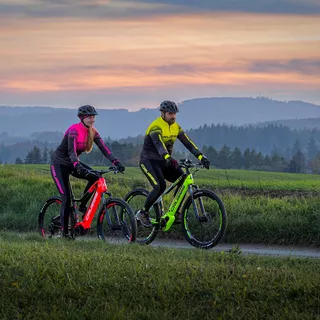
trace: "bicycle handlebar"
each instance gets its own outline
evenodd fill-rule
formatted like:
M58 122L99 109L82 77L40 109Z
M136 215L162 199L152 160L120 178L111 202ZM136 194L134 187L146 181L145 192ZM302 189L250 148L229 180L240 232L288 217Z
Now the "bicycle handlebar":
M110 166L108 170L93 170L95 169L89 170L89 171L87 175L91 175L90 174L101 177L104 174L108 173L112 171L114 172L114 174L120 173L125 174L122 172L120 172L116 166ZM193 163L192 160L186 159L180 159L180 161L179 166L183 168L204 168L204 167L200 162L198 163Z
M179 166L183 168L204 168L203 163L202 165L199 161L199 163L193 163L192 160L186 159L180 159L180 163Z
M120 173L125 174L122 172L120 172L116 166L110 166L108 170L99 170L91 169L93 170L88 170L88 174L86 175L93 175L101 177L104 174L108 173L112 171L114 172L114 174Z

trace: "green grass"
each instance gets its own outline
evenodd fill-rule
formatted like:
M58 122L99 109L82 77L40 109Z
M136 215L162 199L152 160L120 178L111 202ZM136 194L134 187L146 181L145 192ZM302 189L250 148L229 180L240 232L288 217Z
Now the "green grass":
M313 191L320 192L320 175L312 174L301 174L269 172L245 170L225 170L213 168L209 170L201 170L197 172L195 176L196 182L201 185L206 185L216 189L223 188L228 188L257 189L261 191L266 190ZM49 167L48 165L3 165L0 169L0 174L6 176L12 176L12 173L4 173L7 172L18 171L27 175L32 174L46 176L46 175L50 176ZM126 168L125 175L114 175L110 174L106 177L111 181L122 181L129 184L131 186L140 185L149 187L149 184L139 168L135 167ZM103 167L94 167L98 169Z
M49 241L39 240L37 235L20 236L0 232L0 303L1 319L165 319L320 319L320 265L317 260L306 259L258 257L244 257L236 249L231 253L195 250L182 250L148 247L135 245L119 246L108 246L99 241Z
M225 241L233 243L241 242L246 243L285 244L320 245L320 199L317 197L308 198L296 197L272 198L262 196L248 197L244 197L236 195L228 195L223 198L228 214L228 224Z
M203 170L195 175L195 181L200 185L212 189L220 195L226 206L228 217L228 224L224 241L234 243L248 242L252 243L283 244L320 245L320 201L316 188L320 183L318 175L307 175L230 170L225 172L221 170ZM4 230L27 231L33 231L37 230L38 213L47 196L56 195L57 191L50 174L48 166L30 165L5 165L0 167L0 229ZM133 188L139 186L150 188L148 183L138 168L127 168L124 175L107 174L108 187L115 196L122 197ZM72 183L76 196L80 196L86 182L76 179L72 179ZM167 233L160 236L183 238L179 227L175 226ZM252 188L248 193L239 192L240 182ZM297 190L304 190L307 194L297 194ZM254 180L258 174L261 181ZM260 189L263 184L266 189ZM94 220L93 225L94 230L96 225ZM230 185L237 186L230 189ZM292 190L286 189L289 185ZM273 193L267 193L272 189Z

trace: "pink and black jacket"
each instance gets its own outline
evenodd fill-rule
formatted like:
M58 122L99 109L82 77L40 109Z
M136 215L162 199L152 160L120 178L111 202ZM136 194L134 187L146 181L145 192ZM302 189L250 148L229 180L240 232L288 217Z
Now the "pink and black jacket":
M56 150L52 153L51 160L53 164L59 164L68 166L72 165L75 167L80 160L79 159L80 154L84 152L86 148L87 139L88 135L88 129L81 123L74 124L69 127L65 133L61 143ZM95 130L94 142L98 147L101 151L105 157L113 163L117 160L109 149L105 144L100 135L96 129Z

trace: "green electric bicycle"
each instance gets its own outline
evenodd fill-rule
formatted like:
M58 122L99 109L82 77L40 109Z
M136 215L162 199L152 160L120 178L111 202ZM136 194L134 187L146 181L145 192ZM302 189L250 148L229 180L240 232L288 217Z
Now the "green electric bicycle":
M194 182L193 175L204 166L200 163L193 164L191 160L185 159L180 159L180 167L185 168L185 173L169 186L155 202L150 209L149 213L152 227L146 227L137 219L138 231L136 241L140 244L150 244L156 237L159 231L167 232L173 224L177 224L178 219L181 225L182 231L185 237L190 244L198 248L209 249L217 245L225 233L227 220L226 211L223 202L215 193L208 189L200 189ZM149 192L145 189L141 188L136 188L128 193L124 199L131 207L137 218L137 213L143 206ZM163 196L169 193L175 189L173 199L167 212L164 207ZM189 194L186 198L187 193Z

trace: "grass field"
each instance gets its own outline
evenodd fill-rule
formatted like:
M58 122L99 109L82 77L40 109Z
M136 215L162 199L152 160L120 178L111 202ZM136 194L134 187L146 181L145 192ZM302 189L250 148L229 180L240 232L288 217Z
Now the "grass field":
M243 256L235 244L232 252L219 252L198 250L191 248L182 250L136 245L110 245L98 240L85 241L82 237L73 242L61 239L45 240L36 232L38 212L45 198L57 193L47 166L22 166L6 165L0 167L0 237L0 318L5 320L18 319L28 320L35 319L134 319L138 320L195 319L320 319L320 265L318 260L308 259ZM212 189L222 197L228 212L228 225L224 241L236 244L243 242L289 244L320 245L320 201L317 195L318 176L236 171L212 170L198 173L195 180L198 184ZM108 175L109 187L113 194L122 197L135 186L149 187L138 168L127 168L125 175ZM80 195L85 184L79 180L72 180L76 195ZM177 226L166 237L183 237Z
M250 242L248 243L320 245L320 200L318 196L318 191L320 184L320 175L309 175L230 170L226 171L213 169L199 171L195 176L196 183L213 190L219 194L224 202L228 213L228 226L224 241L233 243ZM4 230L27 231L35 231L37 227L37 219L39 210L43 202L48 196L58 194L51 177L48 166L40 165L2 165L0 169L0 229ZM107 175L110 189L114 195L122 197L133 188L139 186L149 188L148 183L138 168L127 168L124 175ZM77 180L72 181L76 195L80 195L85 185L83 181ZM178 226L165 236L169 237L182 237Z
M307 259L256 257L246 257L236 250L230 253L196 250L180 250L139 246L135 244L123 246L110 245L97 241L39 240L38 235L19 236L15 234L0 232L0 309L1 319L135 319L299 319L320 319L320 265L317 260Z
M196 173L196 180L199 185L208 185L212 188L229 188L256 189L261 191L270 190L286 190L299 191L299 190L320 192L320 175L312 174L299 174L275 172L270 172L243 170L231 170L211 169L208 171L204 169ZM23 173L32 174L43 176L50 176L49 167L48 165L2 165L0 168L1 177L8 177L13 176L13 171L19 171L23 176ZM148 186L148 183L145 177L137 167L131 167L126 169L125 174L116 176L110 175L107 176L110 181L116 180L117 181L122 180L131 185L136 184ZM98 169L103 167L94 167Z

